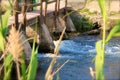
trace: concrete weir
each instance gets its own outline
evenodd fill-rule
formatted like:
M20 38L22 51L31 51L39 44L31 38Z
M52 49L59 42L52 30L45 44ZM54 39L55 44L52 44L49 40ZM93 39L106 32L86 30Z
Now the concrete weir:
M44 20L40 20L40 45L39 43L40 47L39 51L47 51L51 52L52 50L52 53L55 47L52 39L52 38L48 29L46 25L43 21Z
M59 39L59 37L62 32L65 26L66 28L66 32L64 37L67 38L67 32L76 32L76 29L70 17L68 15L65 20L61 17L65 16L62 14L64 10L61 10L60 15L60 16L55 19L54 20L54 16L53 13L47 15L46 17L46 21L44 23L44 19L40 17L38 20L39 20L38 23L38 27L37 25L38 29L36 33L35 29L35 25L36 23L32 25L27 26L26 29L26 34L28 38L33 37L35 33L36 35L37 33L38 38L37 36L37 40L36 43L40 46L39 51L42 52L53 52L53 51L55 47L53 41L54 40ZM58 35L54 35L56 34L60 34ZM32 42L34 41L29 41ZM55 34L54 33L55 31Z

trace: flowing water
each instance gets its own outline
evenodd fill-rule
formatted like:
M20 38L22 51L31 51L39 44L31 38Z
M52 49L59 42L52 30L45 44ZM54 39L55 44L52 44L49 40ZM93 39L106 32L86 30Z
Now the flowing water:
M95 45L96 41L100 40L101 39L97 36L77 36L79 37L74 37L74 38L70 40L66 40L62 41L60 48L60 54L56 57L58 57L57 60L56 65L54 69L55 69L59 66L63 64L66 60L69 60L69 62L61 69L57 75L58 77L59 75L59 80L92 80L92 79L89 72L89 67L92 67L94 71L94 64L93 60L96 54ZM111 40L109 44L108 43L106 47L105 66L105 74L106 80L119 80L120 78L120 38L115 38ZM39 57L41 61L43 62L39 65L44 69L51 60L52 59L50 58L55 56L51 54L40 54ZM56 77L53 79L56 80Z

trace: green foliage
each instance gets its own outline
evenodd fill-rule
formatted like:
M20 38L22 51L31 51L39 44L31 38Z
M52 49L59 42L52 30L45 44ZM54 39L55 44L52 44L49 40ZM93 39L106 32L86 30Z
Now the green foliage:
M4 37L6 37L6 36L8 29L8 24L11 11L9 10L5 13L6 14L2 16L2 20L3 24L2 22L2 27L1 28L3 29L1 30Z
M102 41L98 41L96 44L96 48L97 52L95 59L95 64L96 76L96 80L104 80L104 60L105 50L105 46L106 32L106 28L107 20L107 16L106 7L105 0L98 0L99 5L100 7L103 20L103 36Z
M13 8L13 5L12 0L8 0L9 3L11 8Z
M0 49L3 53L5 50L5 44L6 46L5 40L8 29L8 22L10 15L11 11L10 10L6 11L7 12L3 15L1 15L1 20L0 18L1 22L0 25L1 23L0 28L0 40L1 46L0 44ZM4 58L4 80L10 80L11 76L12 64L12 59L13 61L12 56L11 54L7 54Z
M96 51L97 53L95 59L95 64L96 76L96 80L104 80L104 51L102 47L102 40L101 40L97 42L96 45Z
M0 32L0 44L1 42L0 47L0 51L4 51L5 47L5 41L1 31Z
M21 68L22 80L26 80L26 76L27 78L26 73L26 68L25 59L24 52L21 57L21 58L23 61L21 64Z
M31 58L29 66L29 72L28 70L27 80L34 80L36 75L37 69L37 63L38 65L37 59L38 47L35 49L35 43L34 41L33 45Z
M11 80L11 76L12 64L13 58L12 54L8 54L8 55L4 57L4 80Z
M89 9L85 8L78 13L82 14L86 14L88 16L96 15L97 13L97 11L91 12Z
M11 12L9 10L2 16L1 17L0 21L1 19L0 23L1 21L0 25L1 23L0 28L0 44L1 42L0 49L2 51L4 51L5 47L5 40L8 28L8 22L10 15Z
M27 80L34 80L36 76L38 63L37 57L38 51L39 46L38 45L36 49L35 46L35 42L37 38L36 34L35 36L34 34L34 39L33 44L31 57L28 69L27 78ZM35 30L37 33L38 28L36 27L39 25L36 24ZM36 21L37 23L37 20Z
M91 30L92 30L92 26L93 28L92 23L89 19L90 18L80 16L79 14L74 13L70 15L74 25L75 25L76 28L78 32L85 32Z
M106 40L106 43L109 42L110 39L115 36L120 36L120 23L117 24L117 25L113 27L113 28L110 32Z
M110 32L107 38L106 37L106 30L107 18L108 20L107 15L105 3L105 0L98 0L98 1L101 11L103 19L103 39L102 40L97 42L96 45L96 49L97 53L95 59L95 64L96 76L96 80L104 80L105 79L104 76L104 60L105 56L104 58L105 54L105 47L106 43L108 43L111 38L115 36L120 36L120 23L119 23L116 25L114 27Z
M105 0L98 0L99 5L101 10L101 12L103 19L103 23L104 21L106 25L107 21L107 12L106 7Z

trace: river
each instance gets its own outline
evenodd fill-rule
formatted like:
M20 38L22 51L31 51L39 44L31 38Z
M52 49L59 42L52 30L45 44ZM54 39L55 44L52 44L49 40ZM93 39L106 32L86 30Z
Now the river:
M57 75L58 77L59 75L59 80L92 80L92 79L90 75L89 67L92 67L94 71L94 64L93 60L96 54L95 45L96 41L100 40L101 38L98 36L78 36L68 40L63 40L61 44L59 53L60 53L57 57L57 61L55 66L54 69L59 66L63 64L66 60L69 60L69 62L65 64L65 66L61 69ZM120 78L120 38L114 38L106 45L106 49L105 54L106 54L105 59L105 76L106 80L119 80ZM50 54L39 54L38 56L42 63L40 65L42 69L47 68L46 66L48 65L45 65L51 61L51 57L54 57L54 55ZM56 77L53 79L56 80Z

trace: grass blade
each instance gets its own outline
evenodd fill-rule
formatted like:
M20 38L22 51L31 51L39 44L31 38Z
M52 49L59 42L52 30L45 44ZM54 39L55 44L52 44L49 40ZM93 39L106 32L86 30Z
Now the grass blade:
M26 76L27 78L26 74L26 70L25 57L23 53L21 57L24 62L22 63L21 64L22 77L22 80L26 80Z
M114 27L110 32L106 40L106 43L109 42L110 39L114 36L120 36L120 23L119 23L115 26Z
M1 31L0 32L0 51L4 51L5 47L5 41Z
M34 80L36 75L37 67L37 63L38 65L37 58L38 48L37 46L36 50L34 50L35 48L32 50L31 60L29 65L29 69L28 73L27 80Z
M101 12L103 20L103 34L102 38L103 36L102 41L98 41L96 44L96 48L97 54L95 58L95 64L96 76L96 80L104 80L105 79L104 76L104 60L105 52L105 48L106 34L106 28L107 20L107 16L106 7L105 0L98 0L98 2Z
M102 18L103 16L103 20L106 24L107 20L107 12L106 7L105 0L98 0L99 5L101 10Z
M4 56L4 80L10 80L11 76L12 64L13 58L12 54L8 54L5 58Z
M30 62L28 69L27 80L34 80L36 76L38 63L37 57L38 51L39 46L38 45L36 49L35 46L35 42L37 38L36 34L35 36L34 34L34 39L33 44L31 57ZM37 30L37 25L36 23L35 31L37 32L38 28ZM36 21L37 23L37 20Z
M3 21L2 26L2 33L4 37L6 36L8 29L8 24L11 11L9 9L2 17L2 23Z
M97 53L95 59L95 64L96 76L96 80L104 80L104 57L103 53L104 55L104 50L102 48L102 41L98 41L96 44L96 49Z

